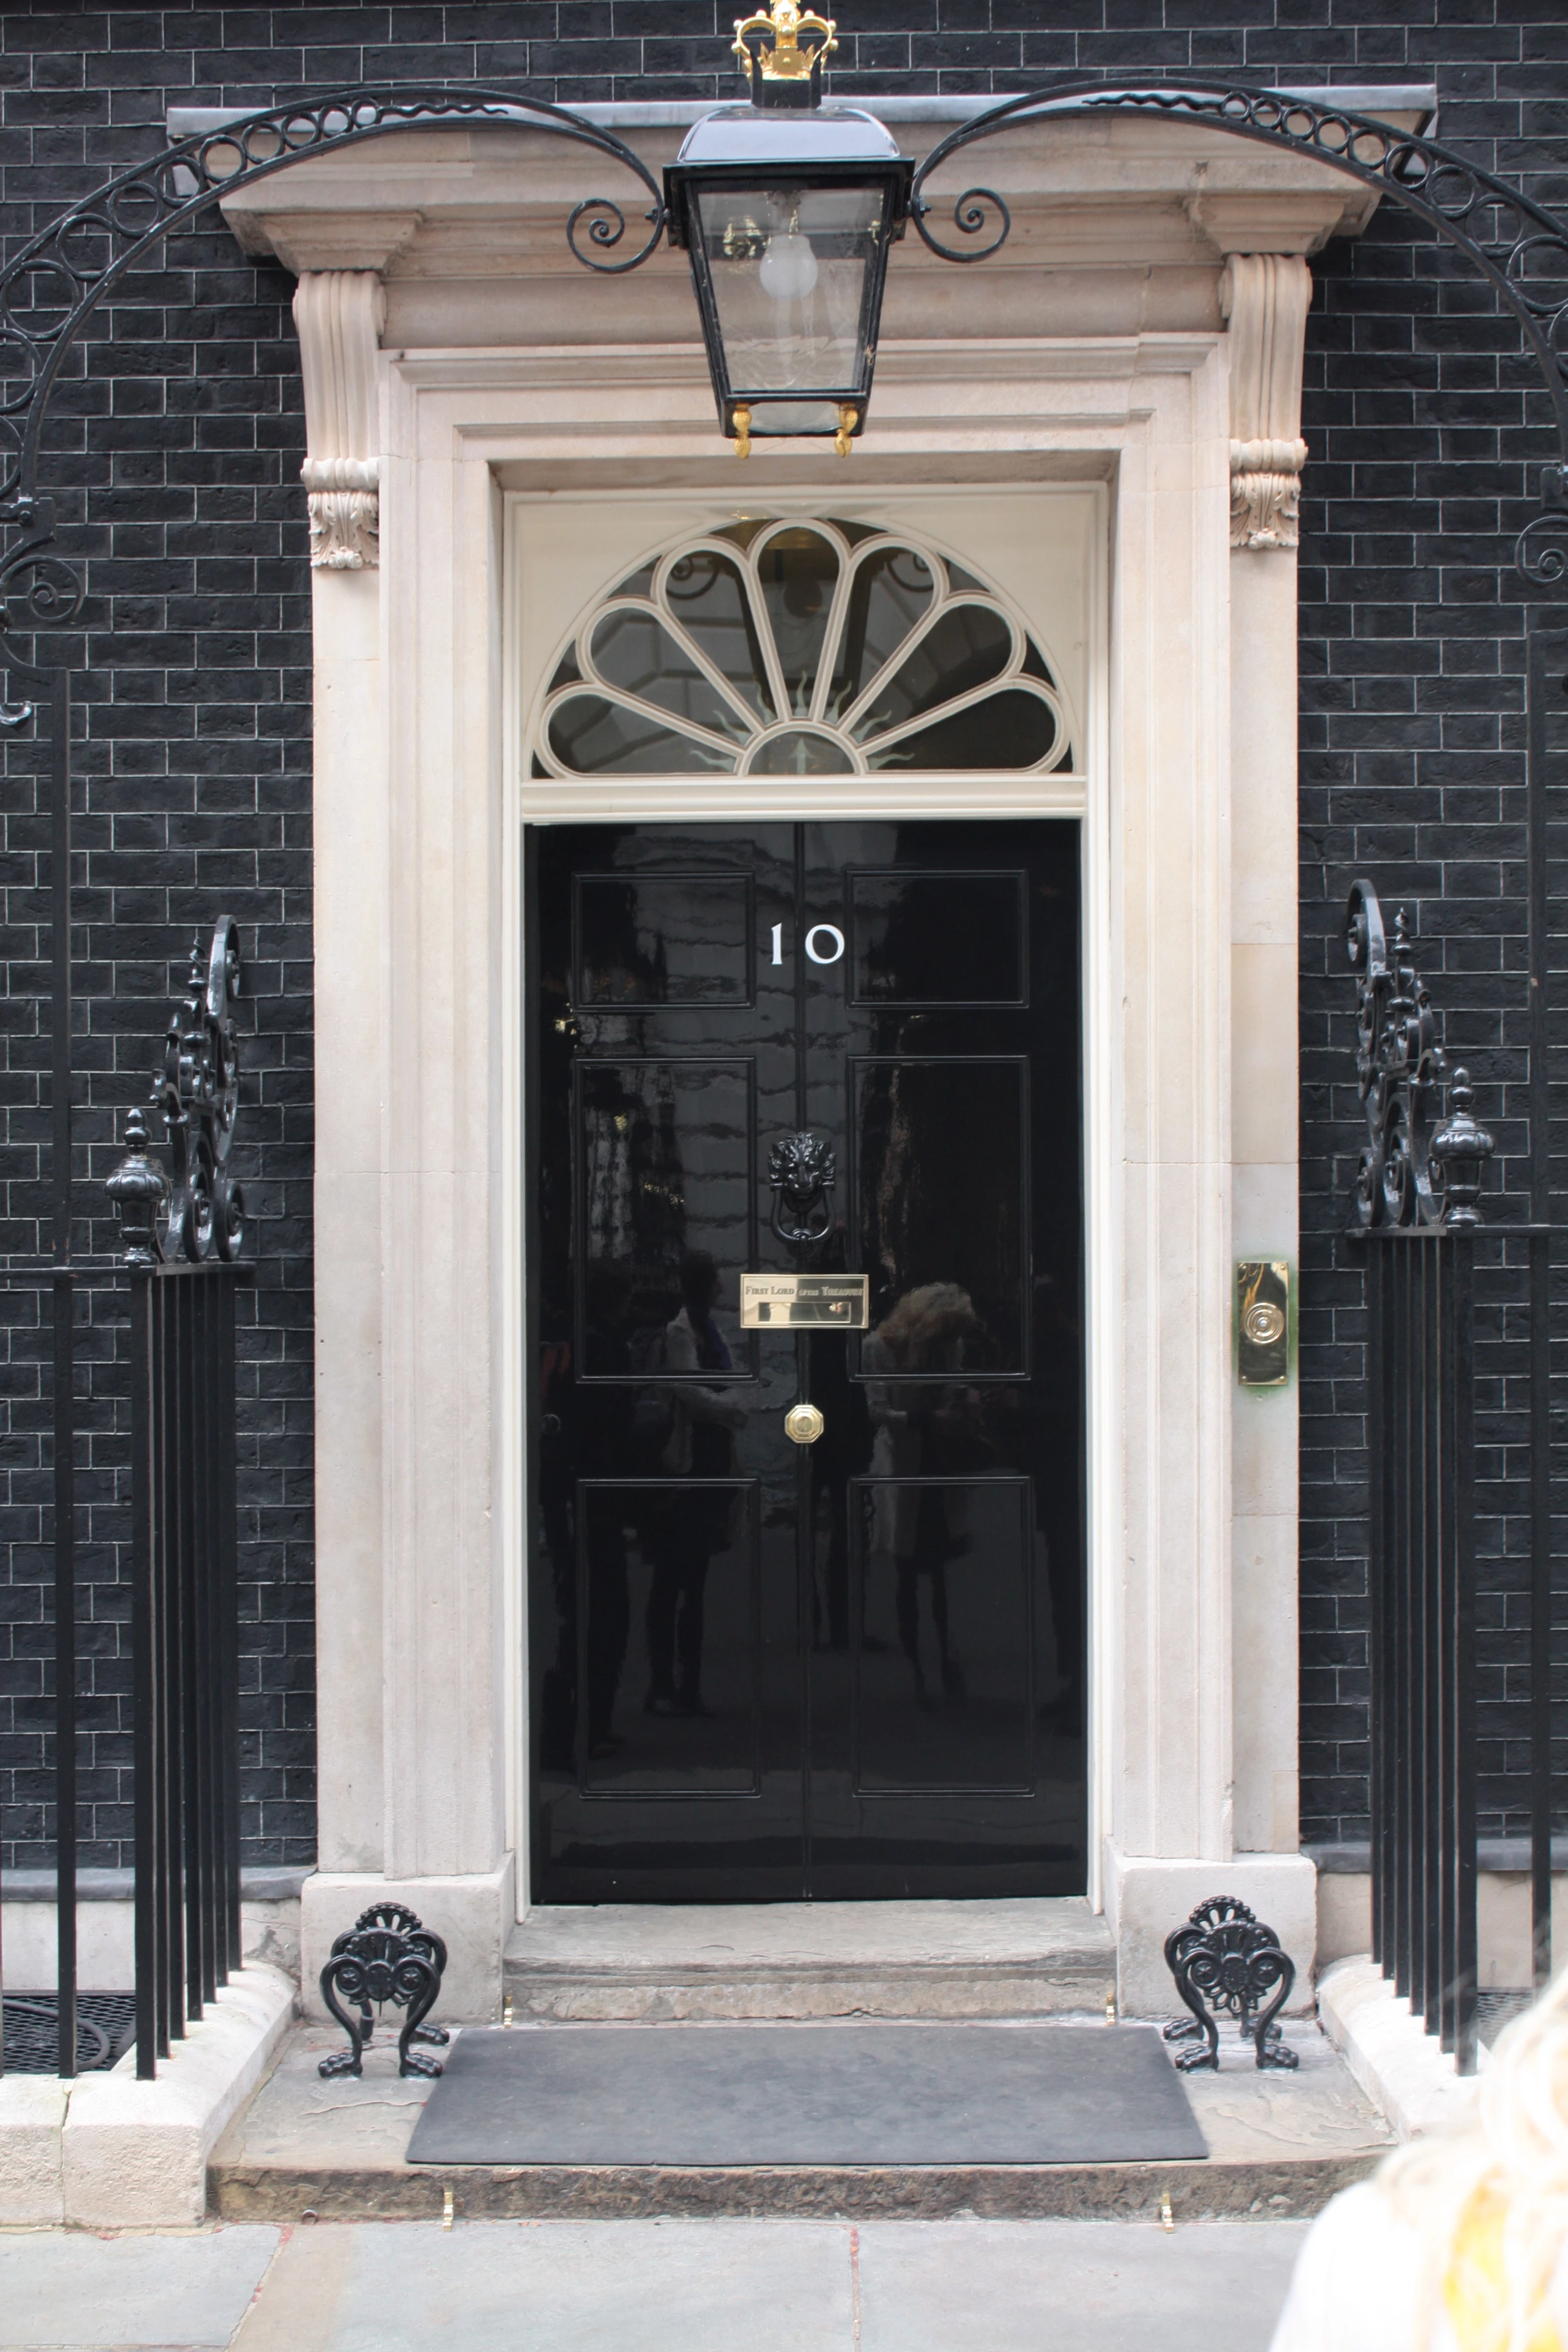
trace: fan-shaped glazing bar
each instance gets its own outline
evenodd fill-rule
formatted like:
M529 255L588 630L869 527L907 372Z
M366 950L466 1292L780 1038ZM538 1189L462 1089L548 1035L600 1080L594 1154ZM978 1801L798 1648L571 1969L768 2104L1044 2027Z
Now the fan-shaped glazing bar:
M847 733L855 734L880 691L890 686L942 620L956 609L969 608L994 613L1009 632L1010 650L1006 663L985 685L991 689L1021 670L1027 650L1026 635L1000 602L991 597L980 597L967 591L955 594L946 590L945 569L936 575L941 584L927 615L912 628L848 709L835 723ZM932 560L922 548L910 550L929 562ZM918 721L900 722L900 728Z
M670 594L671 576L677 566L697 555L707 555L721 562L740 580L747 603L756 643L762 651L767 691L776 719L763 720L752 713L753 727L774 723L790 716L788 697L765 606L760 592L760 581L749 550L743 552L732 543L715 536L705 535L683 542L658 561L652 594L674 613L674 602Z
M563 780L617 771L577 769L566 766L555 751L551 738L553 722L562 707L574 699L592 698L619 707L634 717L677 739L689 740L717 755L714 764L721 772L734 772L744 747L717 735L663 709L616 688L595 677L572 683L550 695L543 709L534 749L553 773ZM656 772L681 773L679 768Z
M739 719L748 735L756 734L766 722L749 708L721 670L693 640L668 607L649 598L616 596L596 609L581 629L576 643L577 660L584 679L611 691L643 700L634 690L606 677L595 652L595 639L607 620L622 613L636 613L650 619ZM665 705L648 702L648 707L663 716L673 717Z
M875 772L879 755L896 748L898 744L1001 697L1021 692L1042 704L1051 714L1054 730L1051 749L1046 755L1014 772L1051 772L1070 757L1072 745L1065 713L1056 691L1022 669L1015 669L858 744L868 771ZM994 760L982 759L970 762L943 761L944 767L981 770L1002 765Z

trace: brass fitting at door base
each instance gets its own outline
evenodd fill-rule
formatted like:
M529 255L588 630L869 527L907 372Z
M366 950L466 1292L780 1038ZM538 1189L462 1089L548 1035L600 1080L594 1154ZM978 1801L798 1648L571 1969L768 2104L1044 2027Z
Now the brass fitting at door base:
M742 459L749 457L751 451L751 432L752 412L749 405L743 404L735 405L731 412L731 421L734 430L736 456Z
M835 437L835 449L841 457L847 457L850 452L854 430L858 421L858 410L851 404L840 404L838 408L839 426Z

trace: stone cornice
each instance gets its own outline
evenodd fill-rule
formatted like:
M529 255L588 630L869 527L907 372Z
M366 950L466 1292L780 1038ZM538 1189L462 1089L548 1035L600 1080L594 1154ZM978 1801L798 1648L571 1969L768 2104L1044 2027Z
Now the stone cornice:
M1215 278L1231 252L1313 253L1334 236L1360 233L1375 207L1376 194L1312 159L1237 139L1198 123L1110 116L1102 120L1023 123L952 162L952 194L979 176L1005 198L1015 221L1008 249L985 269L956 272L906 238L890 271L887 331L897 337L938 305L944 330L954 337L1003 333L1022 311L1028 328L1065 332L1218 326ZM637 215L638 191L612 163L536 126L416 127L298 163L226 199L223 210L241 245L296 270L378 270L389 285L388 341L401 349L482 341L670 340L684 331L691 297L683 257L661 252L634 279L592 278L569 254L563 231L570 207L588 194L621 198ZM656 173L677 151L685 109L643 107L614 125ZM915 102L870 100L899 121L902 143L920 155L974 108L943 100L941 113L905 114ZM1399 89L1384 103L1356 92L1388 121L1411 129L1428 116L1426 92Z

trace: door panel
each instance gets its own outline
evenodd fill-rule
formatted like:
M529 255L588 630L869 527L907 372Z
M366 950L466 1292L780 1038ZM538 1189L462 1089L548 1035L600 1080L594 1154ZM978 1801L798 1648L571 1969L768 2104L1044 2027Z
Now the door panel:
M669 1901L1080 1891L1084 1884L1081 1223L1077 826L1062 823L889 824L585 826L530 832L529 1422L535 1899ZM742 1332L738 1277L746 1270L865 1272L869 1329ZM768 1178L770 1146L803 1127L832 1147L837 1165L823 1238L806 1245L780 1239ZM783 1418L804 1397L825 1419L816 1444L791 1444Z

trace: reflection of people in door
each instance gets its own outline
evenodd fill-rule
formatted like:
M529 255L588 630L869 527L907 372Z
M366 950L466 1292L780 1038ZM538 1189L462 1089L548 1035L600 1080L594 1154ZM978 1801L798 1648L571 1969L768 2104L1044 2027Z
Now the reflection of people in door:
M967 1342L980 1335L982 1327L968 1292L952 1282L933 1282L906 1293L864 1344L868 1404L875 1433L870 1467L872 1479L957 1479L974 1473L989 1452L978 1391L956 1379L936 1380L932 1373L960 1373ZM946 1563L968 1549L967 1498L958 1486L894 1484L872 1486L871 1551L892 1559L897 1580L897 1617L900 1643L912 1667L917 1702L923 1708L934 1706L921 1653L921 1593L925 1592L943 1692L952 1698L963 1696L963 1674L950 1640Z
M731 1547L738 1492L734 1486L691 1486L674 1492L648 1519L643 1543L652 1571L646 1622L650 1678L646 1710L654 1715L707 1715L701 1693L704 1591L711 1556ZM661 1465L668 1477L692 1480L732 1478L736 1469L735 1433L747 1422L746 1407L731 1391L694 1381L671 1389L670 1429ZM665 1328L664 1366L669 1373L729 1373L732 1357L712 1318L721 1281L712 1257L692 1251L680 1262L681 1309Z

